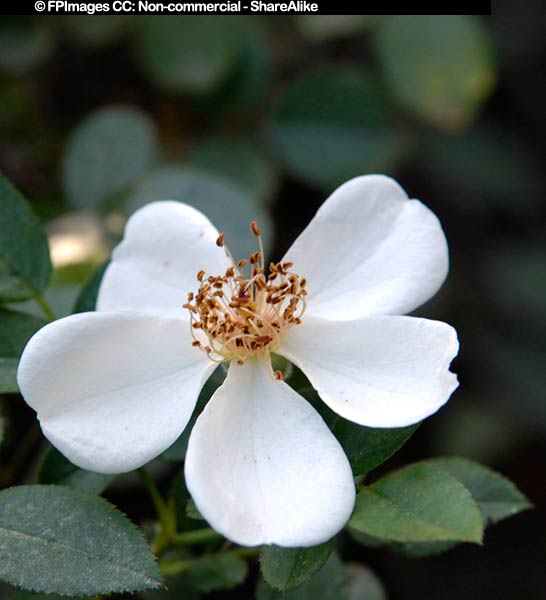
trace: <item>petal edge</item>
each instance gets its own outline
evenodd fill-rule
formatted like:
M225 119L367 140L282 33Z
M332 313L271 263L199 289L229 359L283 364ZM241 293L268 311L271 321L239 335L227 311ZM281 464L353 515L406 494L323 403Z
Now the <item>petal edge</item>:
M329 539L341 529L350 517L354 505L355 491L350 465L340 445L312 406L283 382L273 381L263 363L252 361L242 366L232 364L226 380L211 399L191 432L185 464L186 483L199 510L215 529L236 543L249 546L272 544L291 547L316 545Z

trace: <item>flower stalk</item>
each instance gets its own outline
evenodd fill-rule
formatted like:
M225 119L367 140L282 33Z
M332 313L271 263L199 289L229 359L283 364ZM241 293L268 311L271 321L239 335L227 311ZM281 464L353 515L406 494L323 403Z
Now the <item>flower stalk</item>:
M45 299L43 295L38 293L33 297L46 316L52 321L56 320L57 317Z
M171 546L182 547L190 546L195 544L199 544L223 540L223 536L210 528L204 528L202 529L194 530L175 534L171 540Z
M172 541L176 534L177 526L174 502L166 502L160 493L155 483L149 474L144 468L139 468L138 473L146 488L152 500L159 521L155 539L152 545L152 550L158 557L171 545Z

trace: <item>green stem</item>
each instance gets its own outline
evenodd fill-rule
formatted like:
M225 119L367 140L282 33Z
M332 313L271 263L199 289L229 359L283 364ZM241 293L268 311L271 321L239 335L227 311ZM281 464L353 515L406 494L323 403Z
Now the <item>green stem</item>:
M138 473L146 488L151 498L159 520L159 527L153 549L156 554L160 555L169 547L176 532L176 513L173 504L169 504L164 500L159 491L152 478L144 468L139 468Z
M163 577L173 576L178 575L186 571L194 564L195 560L189 559L187 560L178 560L164 561L160 562L160 570Z
M237 548L230 551L235 555L240 558L248 558L253 557L259 555L261 551L261 547L243 547Z
M214 541L218 541L223 539L223 537L212 529L210 528L202 528L204 529L192 530L177 534L172 538L171 543L174 546L182 547Z
M189 569L201 559L195 557L194 559L178 560L169 560L160 562L160 569L163 576L173 576L181 574ZM218 556L225 554L232 554L241 558L246 558L253 557L259 554L261 550L260 546L250 548L237 548L218 554ZM197 530L205 532L209 530ZM222 537L217 534L216 534L217 537Z
M42 310L47 317L52 321L56 320L56 316L46 300L42 294L38 292L34 292L33 297L36 302Z
M158 517L162 518L161 517L164 511L168 510L167 504L166 504L153 480L147 471L142 467L138 469L138 473L146 488L151 498Z

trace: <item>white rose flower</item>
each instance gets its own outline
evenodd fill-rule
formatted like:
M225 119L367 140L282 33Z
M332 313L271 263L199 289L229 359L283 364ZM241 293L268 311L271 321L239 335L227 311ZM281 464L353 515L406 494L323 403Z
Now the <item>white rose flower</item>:
M270 352L275 352L300 367L327 406L344 418L369 427L398 427L413 424L439 410L459 384L448 366L459 349L455 330L445 323L401 315L417 308L439 289L448 271L448 247L437 217L418 200L410 200L396 182L384 176L362 176L345 183L329 197L283 259L265 272L262 251L236 264L223 246L223 235L197 210L175 201L154 202L141 209L128 220L124 239L114 251L100 287L96 312L77 314L52 322L34 335L22 355L17 378L24 398L37 413L45 436L75 465L101 473L121 473L140 467L170 446L187 426L203 384L219 362L229 363L228 375L198 418L190 436L185 463L186 483L200 512L217 531L241 545L311 546L328 540L346 524L354 506L355 488L350 465L338 441L312 406L282 380L271 367ZM256 223L250 227L262 244Z

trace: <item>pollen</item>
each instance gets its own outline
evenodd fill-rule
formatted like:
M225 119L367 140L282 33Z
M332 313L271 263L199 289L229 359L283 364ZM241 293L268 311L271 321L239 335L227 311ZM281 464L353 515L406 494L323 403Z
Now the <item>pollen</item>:
M258 239L259 251L236 263L224 242L224 233L219 234L217 245L223 247L233 264L222 275L208 275L202 270L197 274L198 290L188 294L187 303L182 306L189 311L193 345L207 354L210 359L216 362L235 360L241 365L251 358L266 358L278 348L281 338L288 328L300 324L306 307L306 280L293 272L291 262L270 263L269 272L265 274L263 245L260 230L254 220L250 226L250 231ZM277 379L283 377L280 372L274 374Z

